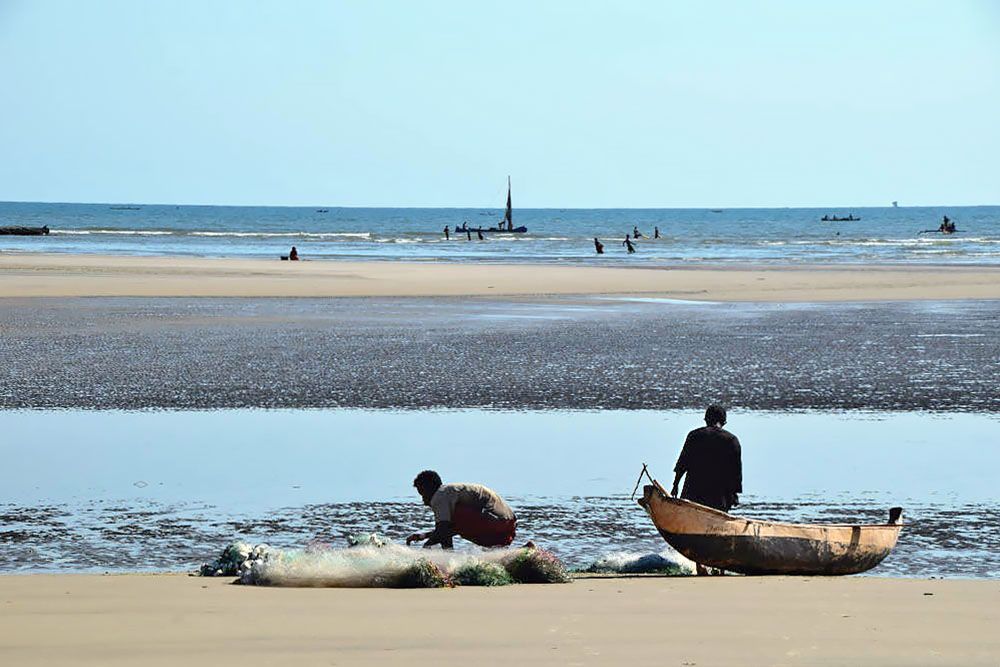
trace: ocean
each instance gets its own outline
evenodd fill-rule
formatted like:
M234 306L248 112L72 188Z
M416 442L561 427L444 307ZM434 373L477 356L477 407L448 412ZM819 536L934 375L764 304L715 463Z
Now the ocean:
M443 227L491 228L502 218L503 209L262 207L23 203L0 203L0 226L49 226L51 234L43 237L0 236L0 251L277 258L295 245L303 259L519 262L683 263L905 264L938 263L973 265L1000 265L1000 206L951 207L719 209L514 209L514 224L527 226L527 234L485 233L485 239L452 233L452 241L444 241ZM636 253L628 256L621 242L636 226L645 237L638 240ZM952 235L919 232L936 229L944 215L951 217L959 231ZM851 216L861 220L841 222L822 222L822 216ZM592 242L596 236L606 245L605 255L597 257ZM657 226L662 238L651 239Z

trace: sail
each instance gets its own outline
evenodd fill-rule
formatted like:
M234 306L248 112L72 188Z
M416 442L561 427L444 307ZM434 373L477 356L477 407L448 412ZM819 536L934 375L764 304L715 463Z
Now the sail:
M512 218L512 211L511 192L510 177L508 177L508 192L504 220L500 228L503 229L505 225L508 230L513 229Z

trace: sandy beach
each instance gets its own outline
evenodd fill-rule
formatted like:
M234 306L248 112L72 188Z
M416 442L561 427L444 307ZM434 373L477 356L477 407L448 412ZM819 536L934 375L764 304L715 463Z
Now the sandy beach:
M610 294L652 295L689 300L816 302L893 300L1000 299L1000 267L928 267L912 268L882 267L663 267L633 268L578 266L312 261L290 262L251 259L191 258L1 253L0 258L0 297L148 296L245 297L448 296Z
M0 660L9 665L174 665L179 663L224 665L510 664L825 665L997 665L1000 643L994 630L1000 619L998 582L860 578L580 579L569 585L440 590L274 589L233 586L226 580L170 575L17 575L0 577Z

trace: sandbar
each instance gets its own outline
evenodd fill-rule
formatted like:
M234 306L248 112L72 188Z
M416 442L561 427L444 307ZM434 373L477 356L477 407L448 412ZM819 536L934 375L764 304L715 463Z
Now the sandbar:
M518 296L592 294L656 296L679 299L720 301L785 302L987 299L1000 299L1000 267L884 266L763 267L759 266L692 266L606 267L583 265L480 264L318 260L294 262L259 259L48 254L0 252L0 297L85 297L90 296L201 297Z
M177 575L60 575L0 575L0 663L12 665L263 665L306 665L433 664L740 665L862 664L869 665L996 665L1000 659L1000 581L855 578L584 578L567 585L425 590L279 589L233 586L228 579L206 579Z

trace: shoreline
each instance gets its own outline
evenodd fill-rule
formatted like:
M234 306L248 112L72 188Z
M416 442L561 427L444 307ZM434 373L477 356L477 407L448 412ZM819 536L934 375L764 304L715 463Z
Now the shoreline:
M640 296L704 301L817 303L821 302L1000 299L1000 267L978 266L787 266L734 265L619 267L538 264L432 263L392 261L288 261L232 258L156 257L1 252L0 257L0 298L39 297L418 297L448 296L465 297L498 296L509 297L595 295Z
M552 664L621 664L627 661L710 665L783 664L942 664L995 665L1000 647L994 628L999 619L995 602L1000 583L984 581L857 578L753 578L749 577L598 579L577 580L570 584L424 590L266 588L229 585L230 579L156 574L126 575L0 575L0 655L12 664L161 665L192 658L221 666L269 664L384 664L385 660L419 666L470 662Z

